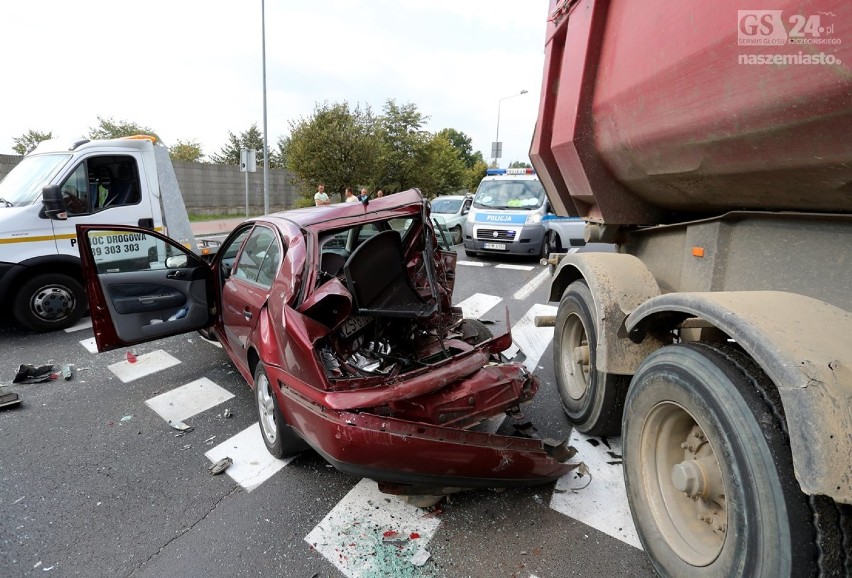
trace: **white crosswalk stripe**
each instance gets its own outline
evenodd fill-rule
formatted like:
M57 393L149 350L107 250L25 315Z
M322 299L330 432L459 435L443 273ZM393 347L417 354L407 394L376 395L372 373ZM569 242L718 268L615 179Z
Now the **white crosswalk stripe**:
M631 516L626 494L621 462L622 451L620 438L607 438L608 447L599 438L590 438L576 431L571 436L571 445L578 449L578 453L573 460L581 460L588 467L590 476L579 476L577 471L568 474L558 481L549 506L559 512L640 549L641 545Z
M155 351L137 356L135 362L131 363L126 360L108 366L108 369L114 373L122 382L126 383L168 368L181 363L179 360L162 350L155 350Z
M248 492L256 488L291 462L295 458L289 458L285 460L275 458L269 453L263 441L259 423L256 422L249 427L221 443L204 454L213 463L230 456L234 463L224 472Z
M430 517L421 509L409 504L400 498L381 493L373 480L362 479L304 539L347 577L370 576L388 576L411 575L412 561L417 555L422 559L428 556L426 548L438 529L440 522L436 517Z
M201 378L194 381L149 399L145 403L166 421L182 421L235 397L234 395L207 378Z
M498 296L477 293L457 304L461 309L465 318L469 318L478 319L503 299Z

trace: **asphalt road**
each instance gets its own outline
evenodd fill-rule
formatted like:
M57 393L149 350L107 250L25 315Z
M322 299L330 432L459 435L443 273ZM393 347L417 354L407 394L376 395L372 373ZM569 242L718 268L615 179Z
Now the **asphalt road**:
M593 475L544 486L503 491L472 491L454 495L432 510L421 510L377 492L370 482L339 473L310 451L290 462L263 466L265 456L246 458L245 468L267 468L249 484L228 474L211 476L209 452L222 451L245 456L238 443L257 426L252 393L221 350L193 333L135 347L139 367L156 358L170 366L124 381L119 376L129 369L125 351L91 353L92 328L43 334L26 333L7 318L0 320L0 384L9 385L19 364L70 363L78 367L73 379L3 388L20 393L23 403L14 409L0 410L0 576L302 576L480 576L485 577L652 576L653 570L635 541L629 516L625 514L618 440L589 439L572 432L561 411L553 380L551 330L530 327L531 315L548 311L546 269L532 261L469 259L460 250L455 299L482 319L499 322L508 306L514 336L541 381L541 390L524 412L550 437L569 437ZM220 393L220 401L183 419L195 429L181 436L149 405L155 398L189 386ZM419 567L411 557L419 551L429 559ZM399 540L382 540L387 531L397 531Z

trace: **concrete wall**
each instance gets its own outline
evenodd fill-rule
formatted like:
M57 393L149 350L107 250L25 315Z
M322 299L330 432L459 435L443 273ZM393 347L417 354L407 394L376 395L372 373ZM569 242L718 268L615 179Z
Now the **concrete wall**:
M245 173L240 172L238 166L197 163L173 162L187 212L199 214L232 214L236 216L245 216L246 184ZM299 197L292 173L282 169L269 169L269 212L291 208ZM258 215L263 213L263 172L260 166L258 172L249 173L248 199L250 215ZM0 178L6 175L23 157L15 155L0 155Z

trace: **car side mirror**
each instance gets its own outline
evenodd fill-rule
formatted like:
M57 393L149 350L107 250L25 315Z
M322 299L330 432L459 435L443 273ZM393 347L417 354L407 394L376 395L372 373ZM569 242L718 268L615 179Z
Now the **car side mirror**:
M60 185L45 185L42 190L42 201L45 208L45 215L54 220L67 220L67 210L61 192Z
M172 255L174 256L167 257L165 262L166 268L172 269L179 268L185 268L188 264L188 260L185 254Z

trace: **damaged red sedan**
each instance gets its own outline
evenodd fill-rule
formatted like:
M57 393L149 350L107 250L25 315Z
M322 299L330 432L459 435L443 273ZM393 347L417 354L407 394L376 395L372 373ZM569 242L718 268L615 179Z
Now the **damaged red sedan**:
M77 226L97 345L103 351L205 328L220 341L235 366L254 389L261 431L268 450L279 458L312 448L342 472L378 480L385 492L438 494L461 488L525 485L550 482L570 471L570 448L559 442L539 439L518 408L535 395L539 382L520 365L506 362L500 353L511 345L510 333L495 336L478 320L464 319L460 308L451 306L457 254L442 250L429 217L429 204L416 189L373 200L288 211L248 220L229 235L210 264L167 237L143 228L111 225ZM505 413L514 418L518 435L499 435L476 430L486 419Z

